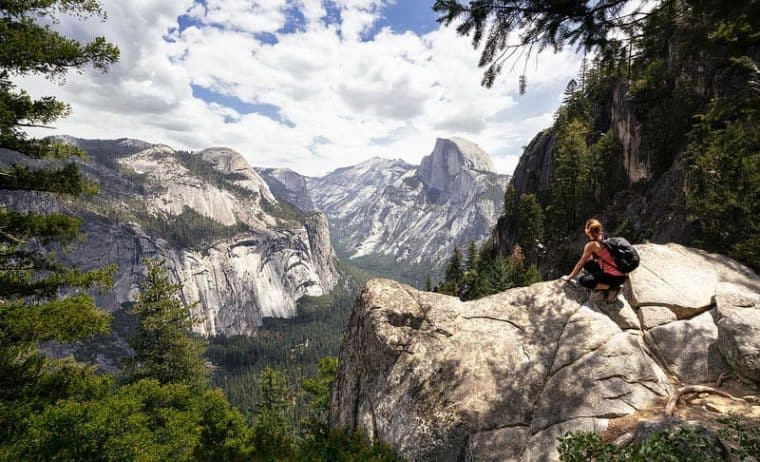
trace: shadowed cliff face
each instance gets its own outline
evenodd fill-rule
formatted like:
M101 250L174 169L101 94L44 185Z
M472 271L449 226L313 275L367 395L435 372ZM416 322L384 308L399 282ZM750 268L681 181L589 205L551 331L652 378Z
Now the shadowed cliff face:
M417 290L389 280L371 280L361 294L349 320L340 353L340 367L333 389L330 425L360 432L388 443L411 461L557 461L556 439L569 431L604 431L610 419L630 414L654 404L682 383L708 383L730 367L723 358L731 355L721 345L746 334L749 326L734 329L736 334L721 334L718 298L735 300L725 311L744 309L744 319L751 313L760 313L760 280L750 270L726 258L675 245L641 245L642 266L633 273L625 294L612 303L594 302L586 290L557 280L514 289L472 302ZM752 352L760 338L753 343L742 340L735 356L745 358L740 368L752 369ZM653 327L644 311L651 306L669 311L672 316ZM690 284L684 274L697 274Z
M311 205L327 215L336 249L340 255L352 259L381 259L397 266L420 268L417 282L422 282L427 275L440 270L455 246L464 247L471 240L480 241L488 236L501 211L507 176L497 174L489 155L474 144L460 138L438 139L432 153L422 159L420 167L400 161L375 158L354 166L340 169L320 178L295 178L295 172L280 170L262 170L262 175L274 192L296 204Z
M75 267L90 269L115 264L117 271L114 289L97 297L100 307L113 312L136 300L139 293L139 283L145 271L144 258L149 257L163 259L173 280L182 284L181 298L201 322L194 328L203 335L251 333L267 317L288 317L296 315L296 301L304 295L322 295L333 289L338 277L326 219L318 213L296 214L276 199L262 179L240 154L225 148L208 149L196 154L176 152L169 147L128 140L104 141L68 139L90 151L90 159L81 162L82 173L102 184L101 193L90 199L61 203L52 195L13 193L0 197L0 203L10 208L40 212L63 210L83 217L83 239L61 253L61 259ZM195 236L194 241L182 245L170 236L178 234ZM22 161L13 152L3 151L2 162ZM170 222L181 213L191 217L186 221Z

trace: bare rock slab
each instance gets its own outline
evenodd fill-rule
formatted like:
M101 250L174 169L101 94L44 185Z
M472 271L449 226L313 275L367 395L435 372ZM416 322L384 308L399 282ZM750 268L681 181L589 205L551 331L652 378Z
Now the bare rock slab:
M654 328L649 331L655 344L654 346L665 360L669 369L683 384L696 384L715 381L724 372L728 372L728 365L718 349L718 328L714 322L715 310L703 313L692 319L676 321Z
M651 329L655 327L670 323L678 319L674 312L667 307L653 306L643 306L638 309L638 315L641 322L641 327L645 329Z
M740 378L760 383L760 294L753 294L740 287L727 287L723 286L716 296L718 319L717 325L718 333L718 345L721 352Z
M658 306L670 308L679 319L690 318L709 309L714 302L714 296L719 283L728 282L742 286L755 293L760 293L760 278L748 268L725 256L710 253L676 244L670 243L664 245L652 244L636 245L642 261L639 268L630 274L630 281L628 298L634 308L646 306Z
M340 355L340 368L334 385L330 420L332 427L358 431L389 444L411 461L511 460L530 461L558 460L555 438L570 430L604 429L609 418L625 415L650 404L670 390L664 372L645 352L640 330L624 330L606 314L585 305L586 292L556 281L534 284L468 303L444 295L421 292L391 280L371 280L360 295L346 329Z

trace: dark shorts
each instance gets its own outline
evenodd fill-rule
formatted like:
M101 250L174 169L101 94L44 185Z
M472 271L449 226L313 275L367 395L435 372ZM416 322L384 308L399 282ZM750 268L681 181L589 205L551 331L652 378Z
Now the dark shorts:
M590 260L584 266L584 270L588 273L577 280L581 286L591 289L594 289L599 283L609 285L611 289L615 289L621 286L627 278L627 276L616 276L603 272L597 262Z

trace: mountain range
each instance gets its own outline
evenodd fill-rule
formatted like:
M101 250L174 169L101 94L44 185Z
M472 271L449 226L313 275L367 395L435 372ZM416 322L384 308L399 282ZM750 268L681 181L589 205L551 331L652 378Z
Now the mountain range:
M501 212L504 191L509 179L507 175L498 174L489 155L474 143L460 138L437 139L433 151L422 159L420 165L412 165L401 160L373 158L357 165L339 169L319 178L307 177L286 169L259 169L260 173L275 194L304 209L322 211L328 218L335 248L340 257L350 259L354 265L420 285L427 275L439 275L455 247L463 248L471 241L480 241L488 237Z
M113 264L117 270L113 289L97 296L99 306L119 314L137 299L147 257L164 260L173 280L182 285L181 299L199 321L195 330L205 336L250 334L268 317L295 317L297 301L304 295L317 296L329 293L340 280L335 251L362 266L416 283L426 274L441 268L455 246L487 237L497 218L507 177L497 174L488 155L472 143L460 139L438 140L432 153L416 167L399 160L374 159L333 172L321 178L306 177L285 169L254 169L241 154L226 148L213 148L191 153L137 140L85 140L59 136L59 140L78 146L89 154L88 158L77 161L85 177L99 184L100 194L71 201L52 195L9 191L0 198L0 203L12 209L42 212L65 211L82 216L84 239L59 252L61 259L84 270ZM29 162L24 156L4 149L1 164Z

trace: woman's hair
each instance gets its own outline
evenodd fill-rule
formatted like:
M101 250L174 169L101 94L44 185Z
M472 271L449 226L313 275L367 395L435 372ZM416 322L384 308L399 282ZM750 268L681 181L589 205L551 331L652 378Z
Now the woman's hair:
M602 223L598 220L593 218L588 220L587 221L585 226L587 230L588 229L593 238L593 239L597 239L602 236L603 228Z

